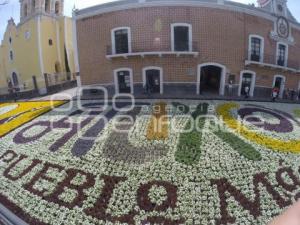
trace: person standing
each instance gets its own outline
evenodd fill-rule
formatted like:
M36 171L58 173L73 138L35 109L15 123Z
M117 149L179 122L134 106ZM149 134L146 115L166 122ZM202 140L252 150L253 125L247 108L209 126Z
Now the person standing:
M278 96L278 90L275 86L272 90L272 101L275 102L275 101Z
M286 88L284 91L284 96L283 94L284 98L284 99L288 99L289 97L289 92Z
M249 98L249 93L250 89L248 85L244 87L246 88L244 89L245 93L245 98Z
M8 89L9 95L13 97L14 102L16 102L17 101L16 90L13 85L11 80L8 80Z
M291 91L291 99L293 102L295 94L295 90L293 88Z
M232 96L233 92L233 87L232 80L230 80L229 83L228 88L229 96Z

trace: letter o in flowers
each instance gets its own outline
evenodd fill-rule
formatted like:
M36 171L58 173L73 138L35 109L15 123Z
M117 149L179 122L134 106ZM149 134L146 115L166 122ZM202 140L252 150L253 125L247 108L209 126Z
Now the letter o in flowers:
M238 111L239 115L247 121L258 127L262 128L268 131L274 131L280 133L288 133L293 131L293 126L291 122L286 118L282 116L277 113L264 109L256 108L252 107L254 108L243 108ZM253 116L254 112L255 114L256 112L268 114L279 121L279 123L274 123L264 122L262 123L261 119L258 117ZM251 116L253 117L248 117Z
M251 130L250 130L245 126L238 120L231 115L230 111L235 109L238 110L240 109L240 105L236 103L226 103L218 106L217 110L217 114L221 117L222 117L225 124L231 129L245 138L256 143L264 146L273 150L285 152L298 153L300 153L300 139L295 139L287 141L281 140L265 135L259 134Z
M156 211L165 211L169 208L175 209L174 208L176 207L177 197L177 187L174 185L168 182L164 181L152 181L145 184L142 184L139 188L137 192L137 202L139 206L141 209L147 211L145 212ZM149 196L150 190L153 186L157 186L165 188L167 197L162 203L162 204L157 205L159 204L154 203L151 201Z

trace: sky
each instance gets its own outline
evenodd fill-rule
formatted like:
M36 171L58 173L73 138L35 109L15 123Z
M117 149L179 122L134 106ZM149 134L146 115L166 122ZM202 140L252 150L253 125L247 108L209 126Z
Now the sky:
M19 0L6 0L10 3L4 6L0 6L0 40L2 40L3 36L4 33L6 28L7 22L12 16L17 24L19 22L20 6ZM78 9L80 9L107 2L111 2L113 0L65 0L65 15L71 16L72 14L72 10L74 6ZM288 6L292 13L296 18L300 23L300 7L299 0L288 0ZM243 3L248 4L252 3L256 3L257 0L234 0L234 1ZM4 0L0 0L0 2L2 1Z

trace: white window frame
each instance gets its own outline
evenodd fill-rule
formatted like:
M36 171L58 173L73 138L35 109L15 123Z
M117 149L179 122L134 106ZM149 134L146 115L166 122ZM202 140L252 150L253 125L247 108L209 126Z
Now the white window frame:
M171 48L172 52L175 52L175 41L174 43L175 39L174 28L178 26L181 26L188 27L189 31L188 30L189 40L189 51L187 52L192 52L193 50L192 42L193 44L192 35L192 25L187 23L174 23L172 24L171 25Z
M249 35L248 52L248 60L251 61L252 43L252 38L257 38L261 40L260 56L260 60L259 62L263 63L264 61L264 37L261 36L256 34L251 34Z
M277 42L276 49L276 55L275 64L278 65L277 63L279 55L279 45L284 45L286 47L285 56L285 62L284 67L287 67L288 66L288 62L289 48L288 44L287 44L283 42Z
M280 89L279 98L283 98L284 88L285 90L286 77L282 75L276 75L273 77L273 80L272 89L275 85L276 78L282 78L282 83Z
M128 71L129 72L130 80L130 93L133 94L134 92L133 87L134 89L133 84L133 70L130 68L119 68L114 70L114 81L115 89L115 93L118 94L120 93L118 81L118 72L124 71Z
M163 68L161 67L151 66L147 66L149 67L144 67L143 70L143 74L142 72L143 78L142 76L143 83L143 87L145 87L146 83L146 71L149 70L159 70L160 72L160 94L163 94Z
M127 30L128 38L128 53L131 53L132 52L131 37L131 28L129 27L117 27L111 30L111 38L112 50L112 54L114 55L116 54L115 41L115 31L122 30L126 29Z
M242 88L242 79L244 74L247 73L252 75L251 82L251 84L249 92L250 97L253 97L254 96L254 92L256 81L256 72L249 70L242 70L240 73L239 87L238 92L238 96L241 96Z

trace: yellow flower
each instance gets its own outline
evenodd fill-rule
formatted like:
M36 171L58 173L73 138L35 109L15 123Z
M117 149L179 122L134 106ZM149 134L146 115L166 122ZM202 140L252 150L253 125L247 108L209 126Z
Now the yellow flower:
M161 102L154 105L154 111L148 126L147 131L147 139L150 140L162 140L167 138L168 136L168 121L166 109L166 103Z
M46 101L32 102L28 102L6 103L1 104L0 107L0 137L4 136L5 135L15 129L24 124L45 113L49 111L55 107L59 106L65 103L67 101Z

